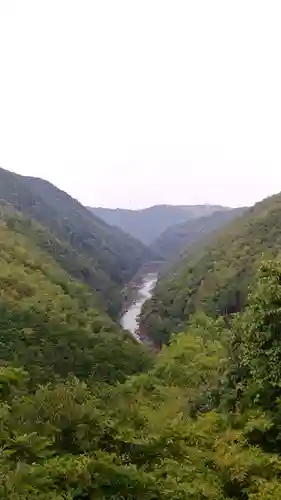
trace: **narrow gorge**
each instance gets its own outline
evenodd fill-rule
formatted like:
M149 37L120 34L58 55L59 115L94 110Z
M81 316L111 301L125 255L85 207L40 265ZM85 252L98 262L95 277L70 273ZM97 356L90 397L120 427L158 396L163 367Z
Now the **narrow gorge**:
M134 299L127 309L123 315L121 319L121 324L123 328L130 331L131 333L139 342L143 341L139 334L139 328L138 319L143 305L151 296L155 285L157 281L157 276L158 276L156 272L151 272L144 274L141 279Z

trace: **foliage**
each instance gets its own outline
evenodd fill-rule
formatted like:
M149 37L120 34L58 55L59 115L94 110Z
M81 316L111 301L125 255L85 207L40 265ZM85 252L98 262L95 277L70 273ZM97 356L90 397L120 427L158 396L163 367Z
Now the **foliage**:
M186 332L176 336L169 347L163 349L150 371L132 376L119 385L92 384L69 376L64 380L45 384L30 392L27 371L3 366L0 376L1 386L7 389L1 392L0 461L0 497L10 500L114 499L211 500L278 500L280 496L281 462L279 453L269 445L266 450L263 441L272 427L277 425L274 419L276 410L267 411L261 404L252 404L246 394L253 381L259 381L260 370L248 371L243 382L245 395L243 405L238 397L235 412L227 408L227 379L229 374L232 344L238 325L231 331L226 330L222 320L215 321L203 315L198 315L189 325ZM239 318L240 328L245 328L250 315L255 322L255 306L262 301L270 308L272 282L276 284L275 291L281 296L281 269L270 265L260 278L258 290L245 314ZM257 357L256 337L265 332L265 324L256 317L256 335L249 335L240 350L239 363L251 365ZM252 350L246 350L250 342L254 342Z
M103 310L103 294L93 293L87 285L74 280L67 271L64 266L57 254L65 248L66 242L54 237L54 233L7 203L2 203L0 216L0 499L14 500L279 500L281 493L281 359L280 341L281 321L281 266L277 261L266 262L261 266L253 293L249 297L245 310L228 319L210 317L201 311L187 287L182 287L180 296L176 293L171 316L166 302L161 302L166 324L159 322L158 343L167 342L158 354L150 354L123 331ZM178 317L181 331L169 336ZM178 290L175 282L175 289L166 290L169 296ZM57 208L62 201L58 198L54 204Z
M248 407L259 407L270 416L270 427L262 433L256 434L253 438L266 448L281 452L281 440L280 436L281 424L281 360L280 337L281 315L281 264L274 262L266 262L261 265L258 276L258 280L254 291L249 298L249 304L244 313L240 314L233 326L233 335L231 343L237 354L229 367L228 377L239 391L238 401L241 408Z
M29 177L22 177L0 168L0 200L6 203L6 217L9 221L10 227L14 227L25 235L29 234L35 239L37 244L46 251L73 277L88 285L94 291L98 291L104 300L111 315L116 317L121 309L120 290L134 275L144 262L151 259L151 252L141 243L123 232L118 228L108 226L105 222L92 214L76 200L46 181ZM7 203L16 210L17 214L7 208Z
M203 244L199 244L187 250L182 259L159 280L153 298L145 304L142 315L141 328L159 345L168 342L172 332L181 331L185 324L195 311L202 310L210 315L224 314L228 315L241 310L245 306L249 287L253 282L255 274L261 262L262 258L267 259L278 257L281 247L281 194L266 199L248 210L240 217L228 224Z
M0 289L0 359L28 369L32 375L33 382L44 382L56 376L66 377L71 372L82 378L92 377L99 380L114 381L123 380L126 375L146 367L149 357L140 346L133 342L107 315L95 305L95 301L86 287L71 280L53 259L36 247L30 239L11 230L3 221L0 225Z
M241 215L245 210L243 207L234 209L220 210L210 214L199 217L177 224L168 227L153 243L150 248L164 259L168 261L175 261L180 258L181 255L188 245L204 241L212 233L222 227L228 222Z

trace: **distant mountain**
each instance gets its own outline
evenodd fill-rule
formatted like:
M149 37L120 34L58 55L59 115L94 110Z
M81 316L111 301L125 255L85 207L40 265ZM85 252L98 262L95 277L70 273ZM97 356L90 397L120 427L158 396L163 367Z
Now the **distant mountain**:
M140 210L115 209L103 208L99 207L95 208L88 207L95 215L100 217L109 224L117 226L127 233L130 234L147 245L151 245L169 226L182 223L193 218L209 215L218 210L228 210L228 208L214 205L192 205L182 206L160 205L155 206Z
M109 312L113 315L117 315L121 304L120 288L129 281L143 264L152 258L151 251L139 241L129 235L122 232L119 228L110 226L101 219L92 214L76 200L47 181L38 178L24 177L0 168L0 200L4 201L9 204L20 213L24 215L27 219L18 223L19 229L25 233L32 230L38 245L48 251L59 264L64 269L73 277L86 284L103 299ZM43 230L34 232L29 223L29 218L43 225ZM11 220L10 224L17 224Z
M192 243L199 242L214 231L215 231L231 220L240 215L245 211L245 208L235 208L237 209L226 210L222 210L215 212L210 215L206 215L202 217L196 217L185 222L168 227L156 240L150 247L152 250L163 258L168 261L173 261L180 257L181 254L187 245Z
M168 343L172 332L181 331L194 313L199 311L203 311L211 315L227 315L240 311L245 305L249 288L253 281L255 274L263 259L281 258L281 192L258 203L246 211L239 217L225 225L202 244L192 246L172 268L167 271L160 279L155 289L152 299L145 304L141 318L141 327L157 344Z

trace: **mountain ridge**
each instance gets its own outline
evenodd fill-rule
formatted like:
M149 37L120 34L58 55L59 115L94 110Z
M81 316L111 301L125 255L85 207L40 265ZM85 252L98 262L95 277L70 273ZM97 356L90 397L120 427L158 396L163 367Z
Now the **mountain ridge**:
M261 262L262 258L269 259L276 259L281 252L281 192L259 202L235 219L209 237L205 244L195 244L185 252L180 260L160 278L152 298L144 306L141 316L141 327L155 342L160 344L169 342L170 336L173 331L180 331L195 311L202 311L213 316L222 315L228 315L238 312L245 306L248 289Z
M193 218L211 214L215 211L222 210L230 210L230 207L223 207L219 205L172 205L156 205L138 210L122 209L119 208L115 209L99 207L86 207L93 213L112 225L120 227L123 231L135 237L144 243L145 245L150 246L155 240L159 236L170 226L189 220Z
M197 217L181 223L170 226L158 237L150 247L151 250L158 254L164 259L168 261L174 261L180 258L182 252L184 252L187 246L193 243L204 241L207 235L210 235L229 222L242 214L247 209L243 207L226 210L213 212L211 215L205 215L201 217Z
M116 316L121 307L122 299L120 292L121 288L134 276L143 263L152 258L152 254L148 248L131 236L122 232L119 228L110 226L101 219L93 215L82 205L72 197L49 182L38 178L24 177L0 168L0 199L12 205L14 209L42 225L48 230L50 238L59 242L55 256L68 273L86 284L94 291L98 291L103 297L110 313ZM53 251L54 245L49 245L49 251Z

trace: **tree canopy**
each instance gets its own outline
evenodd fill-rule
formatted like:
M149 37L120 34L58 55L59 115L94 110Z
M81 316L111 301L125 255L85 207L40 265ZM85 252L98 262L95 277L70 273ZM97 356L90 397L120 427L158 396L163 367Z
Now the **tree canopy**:
M120 291L127 282L132 278L142 265L152 258L151 252L139 241L115 227L110 226L97 217L66 193L44 180L17 175L0 168L0 202L10 206L10 212L6 208L6 216L9 220L10 226L15 225L17 230L32 237L41 248L50 253L54 260L74 278L89 286L92 291L99 292L110 315L116 318L120 311L122 304ZM13 213L11 209L17 210L17 216Z
M201 246L211 234L221 228L226 224L237 217L239 217L245 210L245 208L238 208L234 209L227 209L215 211L200 217L195 217L189 220L168 227L153 243L150 247L153 252L159 255L164 259L169 262L177 261L181 256L182 253L187 251L187 249L191 244L200 243Z
M214 320L203 314L196 315L183 332L174 336L170 344L155 357L152 365L141 373L128 374L116 385L113 380L93 379L92 374L85 378L85 373L61 373L60 377L38 384L36 367L39 359L31 359L27 367L16 366L15 362L2 364L0 371L1 451L0 496L8 500L61 499L141 499L246 500L276 500L280 498L280 393L281 379L279 343L281 299L281 266L273 262L264 265L260 271L255 294L249 297L249 305L243 313L237 315L231 325L226 326L223 319ZM119 363L115 354L112 365ZM116 383L119 371L115 371Z
M163 348L153 352L138 343L109 316L106 310L103 291L98 292L68 270L69 262L65 266L61 261L66 242L59 239L51 229L7 201L1 201L0 209L0 499L13 500L279 500L281 495L281 354L280 343L281 321L281 265L278 259L264 261L257 267L258 256L251 269L258 268L255 277L248 271L254 284L242 310L224 317L202 300L202 308L190 303L190 290L182 288L180 297L187 300L185 312L177 294L172 316L167 314L157 333ZM259 211L259 222L256 226L248 219L249 227L259 228L262 217ZM271 237L276 244L278 231L272 228ZM264 212L265 228L271 228ZM265 236L268 247L270 239L266 229ZM214 296L211 286L210 305Z
M160 278L151 300L146 303L142 313L141 324L142 329L159 345L168 342L172 333L181 330L188 320L196 311L201 310L212 316L221 315L228 315L241 310L246 304L248 292L262 259L269 259L278 257L281 249L281 193L258 203L253 207L247 210L244 214L226 225L206 240L187 248L181 259Z

